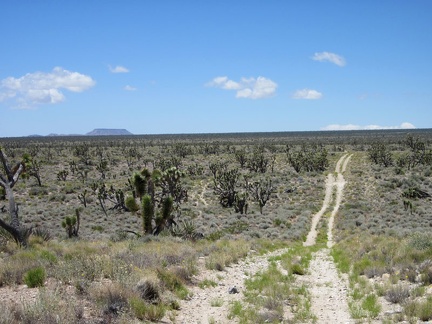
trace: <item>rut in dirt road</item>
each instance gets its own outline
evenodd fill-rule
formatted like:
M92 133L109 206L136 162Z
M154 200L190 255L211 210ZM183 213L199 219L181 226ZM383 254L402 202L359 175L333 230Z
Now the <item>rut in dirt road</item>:
M333 209L328 220L328 237L327 248L322 249L313 254L309 269L309 274L301 279L308 287L311 294L311 311L317 318L317 323L349 323L354 322L350 317L347 298L346 280L339 277L336 267L330 254L330 249L333 245L333 229L334 219L339 209L342 200L345 181L343 174L352 155L344 154L338 161L335 170L336 175L330 173L327 178L325 196L321 210L313 216L311 229L303 246L313 246L316 242L317 232L316 228L321 218L329 207L333 204Z
M332 230L334 218L339 208L342 198L343 188L345 184L345 181L342 174L346 169L348 163L352 155L344 154L338 161L335 169L336 177L331 173L327 176L326 183L325 196L321 210L313 216L312 222L311 229L304 243L304 246L310 246L315 245L317 234L317 230L316 228L321 218L329 207L332 202L332 199L334 187L336 187L336 195L335 204L331 215L329 221L328 232L329 242L328 244L330 248L332 244Z

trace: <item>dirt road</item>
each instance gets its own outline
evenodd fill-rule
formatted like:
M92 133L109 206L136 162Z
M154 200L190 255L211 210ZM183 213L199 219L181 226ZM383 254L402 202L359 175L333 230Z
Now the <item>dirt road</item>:
M334 219L337 214L342 200L345 181L343 174L352 155L344 154L338 161L335 170L335 175L329 173L326 184L326 193L322 208L313 218L311 229L304 244L306 246L310 246L315 244L317 233L316 227L321 218L329 207L334 206L328 220L327 247L313 254L309 269L309 274L301 279L306 283L312 296L311 305L312 312L317 316L317 323L355 323L350 317L347 298L347 282L346 278L341 278L338 273L336 267L330 254L330 249L333 245L333 229Z
M215 287L211 287L204 289L197 287L190 288L193 296L190 300L183 301L180 310L173 321L165 317L164 322L171 322L188 324L227 323L232 323L237 321L227 319L230 303L237 300L241 300L244 289L244 280L259 271L266 269L269 265L268 258L275 255L280 255L286 252L286 248L261 256L251 256L240 262L227 268L225 272L218 272L202 269L197 280L209 279L219 284ZM330 254L330 248L325 248L315 253L310 264L309 273L304 276L299 276L299 281L305 283L312 295L312 311L317 318L317 323L351 323L348 307L346 281L339 277L337 270ZM339 160L335 168L335 174L331 173L327 176L325 196L321 210L313 216L311 229L304 244L306 246L314 245L317 234L317 226L321 218L332 205L334 207L328 221L328 247L333 246L332 233L333 223L343 197L343 190L345 183L343 174L352 155L345 154ZM230 294L229 290L234 287L241 293Z

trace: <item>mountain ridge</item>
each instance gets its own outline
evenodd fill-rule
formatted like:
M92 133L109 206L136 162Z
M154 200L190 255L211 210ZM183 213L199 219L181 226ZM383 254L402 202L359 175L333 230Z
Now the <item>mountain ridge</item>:
M84 135L91 136L96 136L115 135L133 135L132 133L125 129L120 129L102 128L96 128L89 132Z

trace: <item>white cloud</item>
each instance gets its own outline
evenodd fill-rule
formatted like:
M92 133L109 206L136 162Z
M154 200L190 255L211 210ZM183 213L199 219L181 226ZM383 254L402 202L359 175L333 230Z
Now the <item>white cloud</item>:
M335 64L342 67L346 65L346 63L345 59L341 56L334 53L326 52L316 52L312 58L312 59L318 61L323 62L327 61Z
M314 100L322 98L322 93L319 92L315 90L309 89L300 89L302 90L297 90L292 96L292 98L297 99L303 99Z
M130 70L125 67L121 66L117 66L113 67L109 65L109 68L110 72L115 73L128 73L129 71Z
M124 88L124 90L129 91L133 91L137 90L137 88L129 85L126 85Z
M368 130L389 129L412 129L417 128L411 123L407 122L403 122L401 125L397 126L391 126L369 125L363 126L352 124L341 125L339 124L332 124L325 127L321 128L321 130L327 130L331 131L342 130Z
M401 129L410 129L417 128L411 123L407 122L403 122L400 126Z
M0 81L0 101L4 101L8 99L15 99L18 104L19 108L30 108L35 105L47 103L53 104L61 102L65 100L65 95L59 90L64 89L74 92L81 92L90 88L95 85L95 81L89 76L76 72L72 72L59 67L55 67L52 72L48 73L41 72L29 73L19 78L9 77Z
M259 99L269 97L275 94L277 86L277 84L273 81L264 77L253 78L242 78L240 82L236 82L229 79L225 76L221 76L215 78L211 81L206 84L206 86L220 88L226 90L236 90L236 98L240 98Z

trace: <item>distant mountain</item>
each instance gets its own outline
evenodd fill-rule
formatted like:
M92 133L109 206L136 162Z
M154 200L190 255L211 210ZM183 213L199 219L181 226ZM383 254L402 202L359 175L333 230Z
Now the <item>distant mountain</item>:
M116 135L134 135L125 129L94 129L94 130L85 134L85 135L94 136Z

